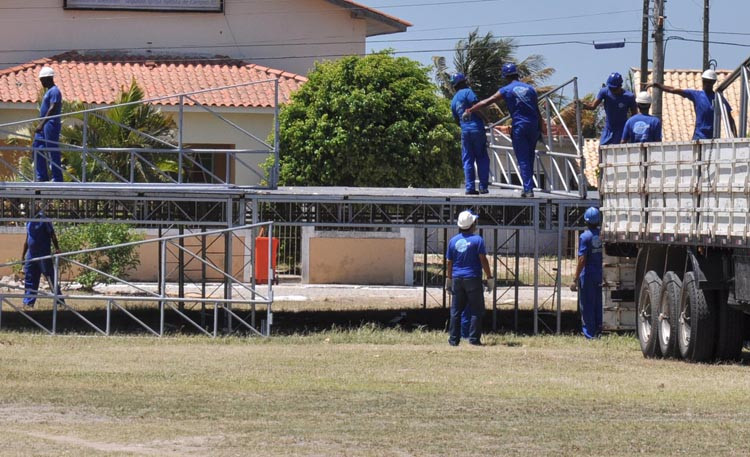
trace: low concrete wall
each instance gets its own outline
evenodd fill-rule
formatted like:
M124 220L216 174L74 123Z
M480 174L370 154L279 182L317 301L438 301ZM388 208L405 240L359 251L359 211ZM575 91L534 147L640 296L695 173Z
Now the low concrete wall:
M304 227L302 231L302 270L303 282L317 284L344 284L413 285L413 230L403 229L398 232L318 231L311 227Z

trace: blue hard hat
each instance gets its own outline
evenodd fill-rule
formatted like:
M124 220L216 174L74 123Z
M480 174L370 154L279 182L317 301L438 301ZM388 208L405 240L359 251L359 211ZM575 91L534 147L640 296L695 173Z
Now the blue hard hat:
M585 211L584 216L584 220L587 224L594 225L598 225L600 222L600 213L599 209L594 207L590 207Z
M504 63L501 70L502 72L502 77L506 77L519 74L518 73L518 72L516 64L512 63Z
M607 79L607 86L610 88L617 88L622 87L623 81L622 75L621 74L617 72L612 72Z
M462 82L466 82L466 76L462 73L457 73L451 76L451 85L455 87L457 85Z

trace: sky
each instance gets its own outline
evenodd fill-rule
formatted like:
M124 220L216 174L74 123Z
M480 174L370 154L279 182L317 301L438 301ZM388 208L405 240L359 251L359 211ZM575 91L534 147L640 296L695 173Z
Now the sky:
M596 92L611 72L617 71L627 77L628 68L640 66L640 46L643 1L639 0L525 0L480 0L468 1L440 0L359 0L367 5L415 24L404 33L368 38L368 52L392 47L397 53L430 65L434 55L445 56L450 68L456 42L478 27L481 34L491 32L498 37L514 37L519 45L518 56L522 58L530 54L541 54L556 72L548 83L558 84L578 76L581 94ZM669 0L665 7L667 40L665 58L665 69L701 68L702 61L703 0ZM750 3L746 0L711 0L710 30L712 42L736 43L742 46L713 43L710 49L711 58L716 60L720 69L735 69L750 55L750 31L742 25L750 14ZM621 49L595 50L592 43L620 41L624 39L627 45ZM577 43L547 44L560 41Z

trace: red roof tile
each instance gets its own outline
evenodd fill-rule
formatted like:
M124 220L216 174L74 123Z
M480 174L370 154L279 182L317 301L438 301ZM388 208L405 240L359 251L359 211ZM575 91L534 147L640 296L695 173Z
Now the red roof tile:
M91 104L111 104L123 89L129 87L133 77L143 90L146 98L154 98L211 88L279 78L279 98L281 103L288 101L292 93L308 80L303 76L220 56L208 59L168 56L82 55L72 51L52 57L41 59L0 71L0 102L21 103L36 103L40 87L38 76L39 70L45 65L54 68L56 75L55 80L66 100L76 100ZM252 85L192 96L202 104L209 106L270 108L274 106L274 85L270 83ZM162 105L178 105L177 97L156 102Z

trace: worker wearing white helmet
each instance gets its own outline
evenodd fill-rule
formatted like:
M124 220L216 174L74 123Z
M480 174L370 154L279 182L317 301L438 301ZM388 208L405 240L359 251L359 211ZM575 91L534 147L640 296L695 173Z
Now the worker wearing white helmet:
M452 293L452 299L450 314L450 331L449 344L456 347L459 343L461 338L461 329L460 320L465 308L471 308L468 342L473 345L481 345L482 317L484 310L484 299L482 279L482 270L488 279L487 284L488 289L494 289L494 283L487 258L484 240L480 235L475 234L478 218L469 211L464 211L459 214L457 224L460 232L450 240L446 255L446 280L445 289Z
M696 118L693 140L708 139L714 138L713 126L714 120L714 108L715 94L713 88L718 78L716 71L709 69L702 73L703 90L681 89L658 83L651 83L646 87L656 87L670 93L676 94L688 99L693 102ZM727 112L732 133L736 136L736 128L734 120L731 114L731 108L727 102L722 99Z
M633 143L656 142L662 141L662 125L660 120L656 117L650 115L649 113L652 101L651 95L647 92L643 91L638 94L635 99L638 107L639 113L629 118L625 124L621 140L622 143Z
M40 115L42 119L36 129L33 143L36 179L38 181L49 181L48 158L49 156L53 181L62 182L63 178L59 143L61 127L61 117L49 117L59 115L62 111L62 95L54 80L55 73L51 67L44 66L39 73L39 78L42 85L46 90L40 109Z

